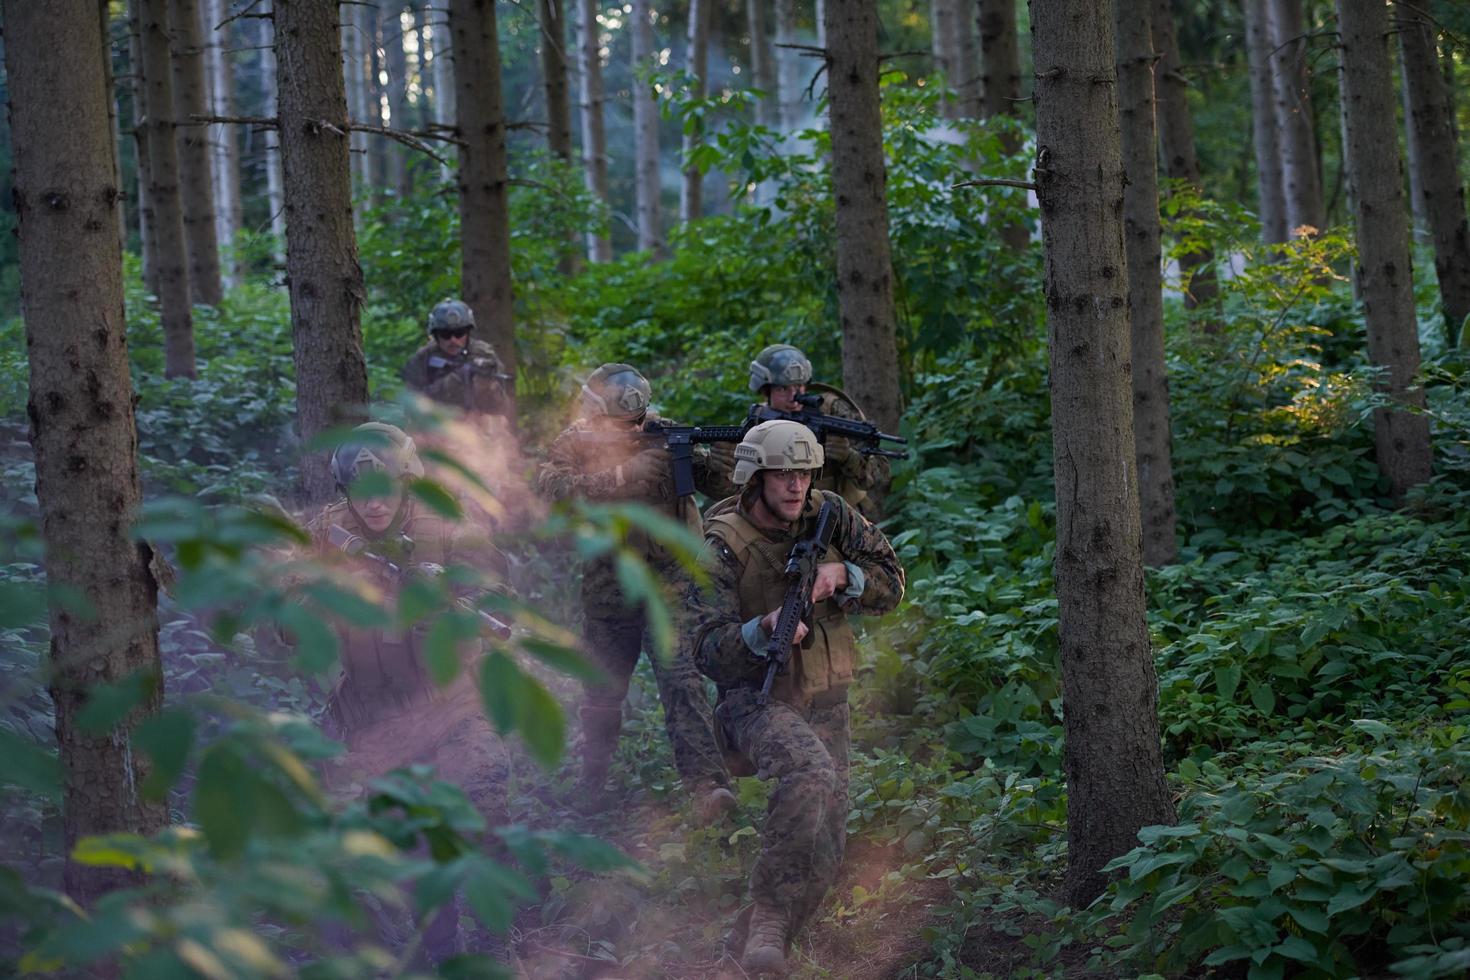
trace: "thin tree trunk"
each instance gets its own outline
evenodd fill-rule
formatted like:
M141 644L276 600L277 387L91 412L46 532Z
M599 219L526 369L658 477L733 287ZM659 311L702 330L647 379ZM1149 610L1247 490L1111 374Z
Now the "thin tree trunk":
M148 193L150 170L148 152L149 138L141 38L140 0L128 0L127 8L129 20L130 90L131 94L137 194L137 207L143 281L148 291L156 296L159 290L154 216L152 203Z
M1143 560L1154 568L1172 563L1177 559L1175 491L1172 473L1169 391L1165 355L1155 117L1150 5L1117 3L1115 17L1122 160L1127 179L1122 200L1131 334L1131 373L1135 452L1143 534Z
M353 227L347 117L337 5L313 0L276 0L274 13L280 150L284 181L286 225L286 271L290 295L297 390L297 430L303 444L329 427L361 421L369 397L360 319L364 288ZM301 466L304 495L313 502L331 497L336 488L325 453L304 455Z
M367 88L368 83L365 62L367 40L362 31L353 8L342 8L342 35L344 86L349 116L355 123L368 121ZM354 212L359 224L363 219L367 192L370 186L367 173L369 157L368 148L368 134L354 130L349 137L350 169L354 185Z
M1165 175L1199 190L1202 186L1191 117L1186 98L1187 83L1182 74L1171 0L1155 0L1152 12L1152 34L1158 61L1155 69L1157 114L1160 144ZM1185 309L1214 308L1218 295L1213 252L1201 250L1179 257L1181 277L1185 284ZM1215 332L1220 326L1211 315L1202 320L1205 332Z
M845 388L861 393L868 413L881 427L897 426L901 410L894 299L879 88L878 17L875 0L846 0L827 5L828 66L833 195L836 202L835 216L838 311L842 330L842 361Z
M215 197L212 156L209 141L209 127L191 122L192 117L208 115L209 104L201 14L199 0L171 0L168 4L172 37L175 113L185 237L188 256L191 296L194 302L215 307L221 301L223 289L214 205Z
M115 174L115 185L120 193L117 210L117 229L121 251L126 252L128 231L127 227L125 186L120 151L121 142L119 101L115 75L110 0L98 0L97 7L99 18L101 53L106 72L105 81L108 98L107 103L109 120L110 143Z
M659 115L651 84L645 75L656 68L653 28L649 0L632 0L631 24L632 42L632 94L635 147L635 186L639 251L648 251L654 259L663 258L664 244L661 210L661 177L658 132Z
M756 103L755 114L757 124L773 130L780 125L779 98L775 68L775 55L772 47L769 23L769 0L747 0L747 12L750 41L749 58L750 86L764 93L764 97Z
M512 377L516 374L514 298L511 272L506 133L501 84L501 67L494 0L451 0L449 9L457 79L458 133L467 143L462 147L459 186L461 223L463 300L469 305Z
M932 47L936 68L943 73L955 96L944 104L944 113L947 118L977 118L981 113L981 83L975 34L977 7L975 0L934 0L931 7Z
M1383 121L1394 119L1394 99L1387 46L1388 16L1382 0L1337 0L1343 85L1342 104L1347 138L1345 146L1354 193L1358 256L1356 273L1361 285L1370 360L1384 369L1383 388L1393 400L1415 409L1424 407L1424 391L1413 380L1421 362L1402 184L1402 169L1396 139L1385 138ZM1433 466L1428 417L1406 411L1380 409L1375 412L1375 439L1378 464L1395 498L1401 498L1408 489L1428 480Z
M1401 63L1399 67L1401 81L1400 90L1402 113L1405 124L1405 152L1411 209L1410 233L1414 242L1432 242L1432 236L1429 230L1431 219L1426 209L1421 177L1424 167L1419 155L1420 149L1418 135L1413 119L1413 106L1405 66ZM1436 74L1440 75L1436 64ZM1402 41L1399 48L1402 54Z
M235 125L224 124L212 127L210 137L216 198L216 237L222 252L222 277L227 288L238 286L240 280L239 267L230 250L243 223L243 213L240 179L240 156ZM208 43L211 113L225 118L234 115L234 80L229 27L216 34L213 27L229 17L229 3L225 0L209 0L206 10L205 30Z
M411 128L404 125L408 113L407 86L408 65L405 48L406 32L403 25L403 4L397 0L381 7L381 25L390 119L388 124L396 128ZM407 179L407 163L406 148L393 141L380 141L385 143L386 164L385 183L402 195Z
M1036 171L1043 227L1057 512L1055 568L1064 711L1068 838L1067 895L1073 907L1082 908L1105 887L1101 867L1136 844L1140 827L1173 822L1174 813L1163 771L1157 713L1157 686L1146 619L1130 388L1123 213L1124 184L1114 74L1113 25L1106 6L1087 0L1049 0L1031 4L1036 74L1037 140L1046 153L1045 168Z
M1015 117L1019 115L1022 95L1019 43L1016 16L1016 0L978 0L978 28L980 43L982 116L987 119L1003 116ZM1013 251L1021 251L1030 246L1030 231L1024 224L1014 223L1000 228L1000 238ZM1002 153L1013 157L1022 147L1016 134L1006 133L1001 140Z
M686 55L686 67L691 76L691 97L702 100L706 94L707 50L711 5L710 0L690 0ZM685 224L700 218L703 206L703 173L699 168L687 163L702 143L702 133L697 129L684 133L681 158L685 161L681 188L680 221Z
M130 731L139 720L157 711L162 701L162 674L157 637L156 583L149 567L151 549L128 533L141 499L132 388L126 342L121 252L115 232L115 211L120 192L113 169L105 66L95 57L59 57L59 53L98 51L97 0L4 0L5 50L15 171L13 197L18 223L20 270L29 370L29 414L49 594L82 598L86 613L73 602L55 602L50 609L50 691L63 776L64 889L85 907L109 890L140 882L137 873L89 866L70 859L81 837L112 833L155 834L167 824L167 809L161 801L145 801L138 792L151 764L130 750ZM141 671L156 680L143 704L117 729L101 736L83 732L75 721L93 686L119 681Z
M541 63L547 111L548 133L548 150L559 160L568 163L572 162L573 144L568 81L568 70L566 50L567 36L563 0L539 0L538 6L541 30Z
M150 183L148 193L153 210L159 298L165 346L165 373L167 377L196 377L196 369L184 218L180 194L179 157L173 118L174 102L166 0L140 0L140 41L147 98L148 146Z
M285 196L280 149L279 129L263 136L267 190L267 202L270 218L270 230L275 240L273 257L277 265L284 265L286 260L285 249L286 235ZM267 117L276 118L279 112L277 93L277 62L274 35L271 18L261 18L259 32L261 84ZM267 14L272 13L272 0L267 0L263 5Z
M433 57L431 63L434 92L433 109L435 122L441 126L455 127L456 123L455 88L451 37L447 15L440 9L440 19L434 24L433 37ZM449 162L441 171L446 182L455 180L456 174L454 146L445 145L441 153ZM560 10L561 0L553 0Z
M1418 172L1417 183L1434 244L1442 307L1451 344L1458 343L1464 322L1470 314L1470 228L1467 224L1464 187L1461 181L1450 97L1439 68L1434 29L1418 6L1401 2L1395 4L1405 89L1409 108L1406 119Z
M576 0L579 5L579 51L582 146L586 185L593 197L605 207L608 203L608 166L604 114L604 90L602 76L600 26L598 22L599 0ZM613 256L611 240L605 232L589 231L587 235L588 258L593 262L610 262Z
M1325 227L1326 221L1311 103L1307 54L1308 44L1301 0L1267 0L1271 47L1274 53L1271 59L1271 76L1276 105L1275 115L1279 128L1284 192L1288 230L1293 235L1302 227L1319 230Z
M804 122L802 63L799 53L788 46L800 44L797 0L774 0L776 21L775 34L775 53L776 85L779 127L782 133L794 133Z
M1267 11L1267 0L1243 0L1252 107L1253 143L1257 171L1258 213L1264 242L1281 243L1289 238L1283 183L1279 130L1274 92L1271 81L1271 34Z

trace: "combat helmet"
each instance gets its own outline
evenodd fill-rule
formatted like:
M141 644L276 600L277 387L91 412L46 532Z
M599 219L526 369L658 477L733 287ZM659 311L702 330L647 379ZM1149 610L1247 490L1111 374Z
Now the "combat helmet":
M467 304L457 299L445 299L437 304L430 313L427 324L427 331L431 337L442 331L472 330L475 325L473 312Z
M756 472L767 469L784 470L817 470L824 464L824 449L810 429L798 422L787 420L770 420L752 427L734 450L735 465L731 478L734 483L742 485L747 483Z
M750 371L749 387L752 392L760 392L765 386L785 386L804 385L811 381L813 374L811 363L804 353L796 347L786 344L776 344L765 347L749 365Z
M345 493L360 474L371 471L383 472L390 480L424 476L425 471L412 438L396 426L384 423L371 422L356 427L348 441L334 451L331 461L332 472L338 488Z
M633 420L642 418L646 413L651 400L651 389L647 381L636 368L624 363L612 363L603 365L591 374L581 388L581 402L584 413L589 416L600 415L617 420Z

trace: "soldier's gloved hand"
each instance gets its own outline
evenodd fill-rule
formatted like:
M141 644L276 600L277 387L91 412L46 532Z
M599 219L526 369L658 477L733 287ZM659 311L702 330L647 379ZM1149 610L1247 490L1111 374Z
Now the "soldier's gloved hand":
M633 495L651 497L663 500L672 481L672 465L668 452L660 447L644 450L622 464L622 468L625 484Z
M854 449L848 439L834 436L828 439L824 445L825 459L825 468L831 472L851 477L860 475L865 462L864 458L858 450Z
M733 472L735 464L734 443L710 443L708 447L708 458L711 468L723 475L727 475Z
M778 607L767 614L761 621L761 627L768 636L773 633L782 610ZM809 632L809 628L804 621L798 621L793 640L793 646L799 646Z

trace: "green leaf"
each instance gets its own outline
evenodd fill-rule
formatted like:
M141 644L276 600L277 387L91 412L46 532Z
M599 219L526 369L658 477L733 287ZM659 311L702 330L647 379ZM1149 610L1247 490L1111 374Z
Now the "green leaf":
M597 684L605 682L607 678L606 672L593 663L578 650L533 636L527 636L520 639L519 646L527 652L552 668L587 684Z
M499 733L503 735L509 733L516 724L519 701L519 694L523 681L521 671L508 656L499 651L493 651L482 660L479 682L481 697L490 718Z
M1371 736L1375 743L1394 736L1396 731L1384 722L1373 719L1356 719L1351 722L1352 727L1364 732Z
M106 734L123 722L129 713L151 696L158 682L158 674L154 671L145 668L133 672L117 682L96 684L86 689L86 702L76 716L77 725L84 732L94 735Z
M296 659L301 668L309 673L320 674L328 670L338 661L338 641L335 632L317 616L298 603L285 603L276 612L276 620L295 637Z
M436 619L430 629L425 644L425 655L431 678L438 686L446 686L458 676L461 667L458 646L460 632L451 616L446 615Z
M1241 668L1236 664L1231 663L1224 666L1215 668L1213 672L1217 692L1222 700L1231 701L1237 689L1241 675Z
M440 516L452 520L459 520L463 515L463 509L454 495L437 482L424 478L414 478L408 481L408 491Z
M480 921L496 932L505 932L513 920L517 902L533 900L537 894L524 877L481 855L471 855L465 859L467 867L464 883L465 896Z
M1352 887L1345 888L1336 893L1328 903L1327 913L1329 917L1334 916L1342 912L1357 908L1371 899L1376 890L1370 886L1368 890L1362 890Z
M1258 682L1250 684L1250 698L1254 706L1261 712L1268 715L1274 711L1275 703L1275 694L1268 684Z
M162 801L181 775L192 750L196 723L190 715L177 708L170 708L153 717L146 719L135 728L132 734L132 744L148 755L152 763L151 769L141 789L144 798Z
M562 706L540 682L523 674L523 680L518 727L533 757L549 770L560 762L565 743L565 720Z
M312 600L344 623L364 629L383 629L392 625L392 618L387 611L353 592L326 581L318 581L307 586L303 591Z
M1328 935L1329 916L1320 910L1309 907L1293 905L1289 907L1289 913L1302 929L1322 935Z
M52 800L59 800L61 795L62 775L59 760L52 746L44 746L0 726L0 783L14 785Z
M253 790L258 782L234 746L224 742L218 742L206 749L200 763L193 798L193 810L213 854L223 860L239 856L243 851L250 835L254 808Z
M597 873L602 873L629 867L637 867L637 862L613 845L599 838L577 834L554 833L546 835L546 839L553 849L583 869Z

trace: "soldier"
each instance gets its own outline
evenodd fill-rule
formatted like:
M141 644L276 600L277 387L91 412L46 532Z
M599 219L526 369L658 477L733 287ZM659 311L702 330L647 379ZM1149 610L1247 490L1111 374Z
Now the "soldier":
M470 336L475 325L472 310L460 300L446 299L435 306L429 315L427 328L430 340L412 355L402 371L402 378L408 386L435 401L464 410L485 415L504 415L508 408L504 366L491 345Z
M762 849L751 876L752 910L741 964L752 974L784 972L787 943L817 908L842 861L848 805L849 686L856 666L856 644L848 613L878 615L896 608L903 594L905 573L885 536L836 492L815 489L813 479L825 456L812 431L796 422L777 419L754 426L736 450L735 482L744 486L739 496L712 508L706 522L704 562L712 580L709 591L689 587L682 648L720 688L716 719L724 742L747 759L761 778L776 780L762 834ZM838 514L829 552L819 567L812 595L814 614L797 628L792 658L765 700L760 692L766 671L766 645L779 615L788 581L783 574L791 544L810 536L822 504L831 501Z
M809 359L796 347L784 343L765 347L750 364L749 388L760 395L767 406L778 411L797 412L805 407L796 399L810 390L821 397L816 409L825 414L847 419L867 420L861 409L847 394L837 387L812 381L813 370ZM852 447L847 439L833 436L824 441L826 465L814 482L815 489L835 491L870 520L878 519L878 507L870 492L886 489L891 475L889 460L880 456L866 456Z
M616 363L599 366L581 387L582 416L556 438L536 479L539 492L552 501L580 497L596 501L626 501L647 504L698 532L701 520L693 499L674 495L669 452L662 446L635 435L649 418L650 388L643 376L630 365ZM628 600L621 589L612 556L603 556L584 563L582 586L585 642L590 656L606 674L606 683L589 686L580 709L583 737L579 798L587 809L598 809L604 804L603 789L620 732L623 702L648 631L643 607ZM652 661L665 716L665 726L680 776L695 802L695 815L703 823L713 822L737 804L713 734L712 714L702 677L688 658L676 656L671 662ZM662 579L681 579L674 556L640 530L633 531L628 542ZM716 499L732 487L703 446L697 446L694 461L695 487Z

